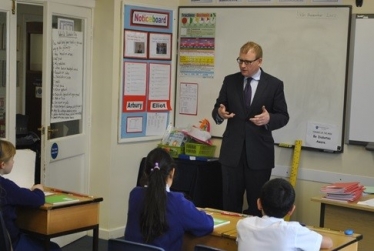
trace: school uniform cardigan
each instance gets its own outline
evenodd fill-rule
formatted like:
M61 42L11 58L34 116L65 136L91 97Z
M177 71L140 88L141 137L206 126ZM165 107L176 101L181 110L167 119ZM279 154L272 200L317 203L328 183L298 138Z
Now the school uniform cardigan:
M37 208L43 205L45 200L45 196L43 191L39 189L35 189L32 191L27 188L22 188L20 187L12 181L1 176L0 177L0 185L1 207L4 221L12 242L13 244L17 241L19 237L20 231L16 223L17 216L16 213L16 206L25 206L35 208Z
M184 198L183 193L173 192L167 192L167 212L166 214L169 230L149 244L161 247L165 249L165 251L179 251L182 247L183 236L185 232L189 233L196 236L203 236L209 234L213 231L214 225L212 216L208 215L204 212L198 210L192 202ZM127 240L137 242L144 243L142 235L140 231L140 214L142 210L146 188L142 187L136 187L131 191L129 201L129 208L126 228L124 238Z

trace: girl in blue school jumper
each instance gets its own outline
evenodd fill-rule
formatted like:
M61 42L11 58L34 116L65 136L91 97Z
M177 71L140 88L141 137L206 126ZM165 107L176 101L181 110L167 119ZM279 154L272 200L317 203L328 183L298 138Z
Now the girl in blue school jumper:
M12 181L3 177L3 175L9 174L12 170L14 162L14 157L16 150L13 144L7 141L0 140L0 206L0 210L2 210L4 221L12 243L13 251L44 251L44 243L41 239L35 238L21 232L16 223L16 207L21 206L37 208L43 205L45 201L45 198L42 185L40 184L34 185L31 189L25 188L21 188ZM55 243L51 242L49 246L51 251L59 251L62 249Z
M210 234L213 230L214 225L212 217L204 212L198 210L192 202L184 198L183 193L173 192L170 191L176 167L173 158L164 149L156 148L147 155L143 177L146 182L146 187L135 187L130 193L128 215L124 238L127 240L137 242L158 246L163 248L167 251L178 251L182 249L183 234L186 232L196 236L202 236Z

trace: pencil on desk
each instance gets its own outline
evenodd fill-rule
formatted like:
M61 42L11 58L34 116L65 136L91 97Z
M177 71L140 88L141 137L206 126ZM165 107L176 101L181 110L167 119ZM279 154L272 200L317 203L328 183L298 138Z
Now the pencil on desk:
M67 194L78 197L90 198L94 198L94 196L82 194L74 192L59 190L61 189L50 188L50 189L52 192L61 193Z
M219 213L223 215L231 216L244 217L248 216L249 215L238 213L225 211L217 209L207 208L205 208L202 210L214 213Z
M219 213L224 212L222 210L211 208L203 208L204 211L215 212L215 213Z
M87 195L78 193L73 192L75 193L71 192L67 192L67 194L68 194L79 197L88 198L93 198L95 197L91 195Z
M225 211L220 213L223 215L232 216L243 217L248 215L240 214L241 213L226 212Z

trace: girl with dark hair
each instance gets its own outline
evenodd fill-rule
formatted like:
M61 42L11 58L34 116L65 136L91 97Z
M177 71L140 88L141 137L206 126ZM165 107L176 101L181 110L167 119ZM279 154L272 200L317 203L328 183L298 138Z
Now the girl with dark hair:
M187 232L196 236L203 236L209 234L213 231L213 218L204 212L198 210L192 202L184 198L183 193L173 192L170 191L176 167L175 162L168 152L160 148L156 148L148 154L142 179L146 182L144 187L137 187L132 190L130 194L127 224L125 231L125 239L131 241L149 244L161 247L168 251L176 251L181 250L184 232Z

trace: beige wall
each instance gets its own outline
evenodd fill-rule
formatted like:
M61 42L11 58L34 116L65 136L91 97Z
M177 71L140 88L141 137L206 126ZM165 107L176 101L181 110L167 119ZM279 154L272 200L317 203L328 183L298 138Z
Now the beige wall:
M138 169L141 159L152 149L157 146L158 141L131 143L118 143L117 137L118 133L119 93L121 81L120 76L121 66L120 59L122 28L121 16L122 0L97 0L94 15L93 67L92 120L92 131L91 178L90 193L104 197L100 215L100 237L105 238L122 236L126 222L128 195L136 183ZM160 8L177 9L178 1L172 0L139 0L132 2L126 0L124 4L139 5Z
M94 15L93 55L92 131L91 178L90 193L104 197L100 215L100 237L105 238L122 236L126 220L128 194L135 185L139 165L141 158L157 145L158 141L142 142L122 144L117 143L119 106L120 74L121 67L120 60L122 28L121 16L122 0L97 0ZM374 152L365 151L364 147L345 145L344 154L332 154L302 150L300 161L300 170L306 170L329 171L331 175L348 174L374 178ZM298 220L310 225L318 225L319 219L319 204L310 201L310 197L318 194L322 183L304 180L298 180L296 185L297 197L297 209L292 219ZM190 5L190 0L139 0L125 3L136 5L145 5L158 8L163 6L177 9L178 5ZM276 166L290 166L292 158L292 149L276 148ZM374 1L365 0L362 8L353 7L353 13L374 13ZM343 0L341 4L354 5L355 0ZM244 0L239 5L250 5ZM215 143L219 145L220 141L216 139Z

